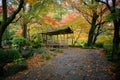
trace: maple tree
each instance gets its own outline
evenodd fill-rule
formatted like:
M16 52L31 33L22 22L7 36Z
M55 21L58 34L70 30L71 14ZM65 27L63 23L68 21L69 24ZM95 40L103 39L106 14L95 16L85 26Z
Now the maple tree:
M7 12L8 14L7 9L7 1L6 0L2 0L2 8L3 12L2 16L3 18L1 22L0 20L0 48L2 48L2 38L3 34L10 23L14 20L16 16L20 11L22 8L24 1L25 0L20 0L18 7L8 18L8 15ZM3 75L3 68L6 64L6 63L0 66L0 75Z
M98 2L99 2L103 3L110 12L111 16L110 18L112 19L114 26L114 32L113 43L112 56L113 60L114 59L114 55L119 54L119 50L118 52L119 48L120 40L120 21L119 8L120 3L119 0L111 0L109 3L109 0L104 1L100 0L95 0ZM114 17L115 18L112 17L113 15Z
M101 26L107 22L108 21L105 21L103 17L105 17L103 15L105 11L106 10L103 11L102 9L103 7L93 0L86 1L86 0L85 1L81 0L77 1L71 0L64 0L66 1L71 5L68 5L75 9L81 14L83 15L83 16L86 20L91 26L89 32L88 39L88 43L87 41L88 46L90 46L94 45L97 38L98 34L101 29ZM96 32L97 31L97 35L95 34ZM98 30L96 30L97 28Z

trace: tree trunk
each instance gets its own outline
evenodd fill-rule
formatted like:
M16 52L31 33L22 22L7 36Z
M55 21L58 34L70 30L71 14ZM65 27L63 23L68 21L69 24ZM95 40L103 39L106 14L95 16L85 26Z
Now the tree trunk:
M113 21L114 25L114 33L113 42L112 55L112 59L114 60L115 55L118 55L119 53L119 45L120 41L118 40L120 40L119 35L120 23L120 19L119 21L115 20Z
M5 31L5 30L7 27L8 26L4 25L6 23L2 23L0 27L0 48L2 48L2 37Z
M9 24L13 21L17 14L19 13L23 6L24 0L20 0L20 3L18 7L15 12L8 17L7 14L7 5L6 0L2 0L2 5L3 15L3 19L0 23L0 48L2 48L2 38L3 34L5 31L5 30Z
M22 34L24 38L27 38L27 24L23 24L22 30L23 28L23 30Z
M91 27L89 32L87 45L90 46L94 45L93 44L93 40L96 27L96 22L99 16L98 16L96 12L95 13L94 11L93 16Z
M80 31L78 35L78 36L73 43L73 45L74 47L77 42L80 36Z
M99 34L95 34L93 41L93 45L95 45L97 38Z

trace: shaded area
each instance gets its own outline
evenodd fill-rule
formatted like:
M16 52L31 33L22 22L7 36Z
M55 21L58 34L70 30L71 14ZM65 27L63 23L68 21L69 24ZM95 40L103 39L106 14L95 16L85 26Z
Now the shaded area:
M17 80L110 80L111 78L111 74L109 72L110 70L109 65L110 67L110 63L104 59L102 55L101 55L99 50L86 49L72 48L68 48L70 49L65 49L64 53L62 54L60 54L54 58L47 62L36 68L31 69L31 70L26 73L19 76L15 78L10 78L6 80L14 80L12 79Z

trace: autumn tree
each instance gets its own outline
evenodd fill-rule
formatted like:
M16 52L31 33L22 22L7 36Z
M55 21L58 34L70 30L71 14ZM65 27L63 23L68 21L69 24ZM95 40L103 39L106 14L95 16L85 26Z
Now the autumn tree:
M54 6L55 4L56 6L55 1L51 0L47 1L49 0L39 0L41 1L37 0L33 0L33 1L26 0L26 3L24 5L23 10L21 14L22 18L21 17L21 22L23 31L22 34L24 38L27 38L28 35L27 34L28 30L27 32L28 28L27 26L28 26L32 25L29 23L34 23L32 24L37 23L38 23L39 27L40 26L42 22L40 22L42 17L43 16L49 13L50 12L54 11ZM27 4L27 8L26 6Z
M24 1L25 0L20 0L19 3L18 7L11 15L10 13L8 17L8 13L7 8L8 3L7 0L2 0L2 21L0 21L0 48L2 48L2 44L1 46L2 42L2 37L6 29L10 23L14 20L16 16L20 11L22 8ZM0 64L0 75L3 75L3 69L4 65L6 65L6 63L4 64Z
M111 17L110 18L112 19L114 26L114 32L113 43L112 56L113 60L114 59L114 55L119 54L119 50L120 38L120 7L119 9L120 4L119 0L105 0L107 1L99 0L95 0L98 2L103 3L110 12Z
M90 46L94 45L97 38L98 34L96 36L97 31L99 33L98 31L102 28L101 27L106 21L105 22L102 18L105 11L106 10L102 10L102 6L97 2L96 2L93 0L81 0L77 1L71 0L64 0L66 1L70 4L72 8L77 10L79 13L83 15L83 16L90 25L91 25L88 36L88 43L87 41L88 46Z
M16 16L20 11L22 8L24 1L25 0L20 0L19 3L18 7L12 14L8 16L7 6L8 4L7 5L7 0L2 0L2 13L3 11L2 17L3 17L1 22L0 20L0 48L2 48L2 38L3 34L10 23L14 20Z

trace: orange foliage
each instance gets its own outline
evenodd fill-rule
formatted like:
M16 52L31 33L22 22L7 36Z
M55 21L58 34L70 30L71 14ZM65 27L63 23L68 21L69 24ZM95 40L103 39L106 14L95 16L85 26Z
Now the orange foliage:
M18 29L18 32L17 30L16 34L21 35L22 33L22 29Z
M57 20L52 18L48 16L45 16L42 18L43 24L47 22L48 23L55 26L59 24Z
M78 15L77 13L74 13L70 14L66 15L68 16L63 17L61 21L60 22L61 25L64 25L69 22L76 18Z

